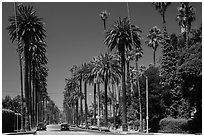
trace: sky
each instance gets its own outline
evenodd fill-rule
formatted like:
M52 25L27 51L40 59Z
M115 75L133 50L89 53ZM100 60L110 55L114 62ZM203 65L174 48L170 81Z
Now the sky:
M47 66L49 70L47 80L47 92L50 97L60 109L62 109L63 97L63 93L65 85L65 78L70 78L70 68L74 65L80 65L91 60L95 56L102 54L108 51L107 46L103 44L105 36L103 24L99 15L101 11L106 10L110 13L110 15L107 21L107 29L110 29L113 24L119 17L123 18L128 16L127 9L127 2L35 2L33 3L22 3L26 5L32 5L38 16L42 18L45 23L47 50L47 54L48 62ZM8 31L5 29L9 24L8 20L9 16L14 15L14 3L3 2L2 5L2 64L2 99L7 95L11 96L12 98L20 94L20 83L19 64L18 55L16 51L16 43L12 43L9 38ZM141 38L142 46L144 54L142 58L139 61L139 65L143 65L147 66L151 63L153 63L153 52L151 48L144 44L147 35L150 28L156 26L162 30L162 20L161 16L154 8L150 2L129 2L130 13L131 17L131 23L141 28L142 29ZM176 23L177 8L181 4L173 2L168 8L166 14L167 30L169 34L174 33L179 34L180 30L177 21ZM197 3L191 3L196 9L196 20L192 24L192 28L200 26L202 19L202 6L201 1ZM88 104L90 104L93 99L93 90L90 85L88 88ZM156 52L157 65L158 65L158 61L161 56L161 48L160 46Z

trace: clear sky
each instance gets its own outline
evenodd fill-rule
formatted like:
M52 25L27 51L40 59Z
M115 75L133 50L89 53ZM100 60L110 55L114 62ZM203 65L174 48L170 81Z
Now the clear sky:
M113 22L117 20L119 16L123 18L127 16L127 7L126 2L53 2L37 2L33 3L22 3L26 5L32 5L37 12L37 15L43 19L45 23L46 34L47 52L48 63L47 65L49 70L47 80L47 90L48 94L58 107L62 109L63 93L65 85L65 78L69 78L70 74L69 70L74 65L80 65L91 60L93 56L97 56L101 53L105 53L108 49L103 43L104 38L105 36L102 22L99 15L102 10L106 10L111 13L107 21L107 29L109 29L113 23ZM9 94L12 98L21 93L20 92L20 87L19 64L18 55L16 51L16 43L12 44L9 39L8 32L5 28L9 25L8 19L10 15L14 15L14 7L13 3L2 2L2 7L2 98ZM129 5L132 23L138 26L142 29L142 47L144 51L144 56L139 61L139 65L147 65L153 62L153 54L152 49L146 46L144 42L150 28L157 26L162 30L162 19L159 13L154 8L150 2L130 2ZM180 3L173 3L167 10L166 14L167 28L168 33L180 33L178 22L175 21L177 13L177 7L179 7ZM196 20L191 27L200 26L202 19L202 4L201 3L191 3L196 9ZM89 87L88 94L88 104L93 100L93 91L91 87ZM161 49L160 47L156 53L157 62L161 54Z

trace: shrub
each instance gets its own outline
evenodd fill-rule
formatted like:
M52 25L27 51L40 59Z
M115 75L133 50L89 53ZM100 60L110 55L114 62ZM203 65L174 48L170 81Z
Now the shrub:
M180 118L176 119L172 118L173 117L169 117L167 118L161 119L159 124L160 128L160 131L158 132L173 133L186 133L184 132L188 131L188 121L189 120Z
M15 113L13 111L6 109L2 109L2 133L8 133L14 131L14 119Z

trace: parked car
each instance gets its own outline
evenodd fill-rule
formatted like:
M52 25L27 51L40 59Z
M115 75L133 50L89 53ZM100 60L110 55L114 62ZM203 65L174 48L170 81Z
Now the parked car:
M86 128L86 124L84 123L83 123L79 125L79 127L85 129Z
M92 125L88 127L90 128L88 129L95 130L99 130L98 126Z
M108 127L103 126L99 128L99 132L100 131L110 132L110 131L109 127Z
M46 130L46 124L42 122L38 124L37 127L37 131L42 130Z
M61 130L69 130L69 125L66 123L62 123L61 126Z

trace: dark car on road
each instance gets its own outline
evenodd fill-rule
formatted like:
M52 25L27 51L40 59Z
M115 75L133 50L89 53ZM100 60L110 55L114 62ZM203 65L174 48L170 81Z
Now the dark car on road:
M62 123L61 125L61 129L62 131L65 130L69 130L69 125L66 123Z
M38 132L40 130L46 130L46 124L44 123L39 123L37 127Z

